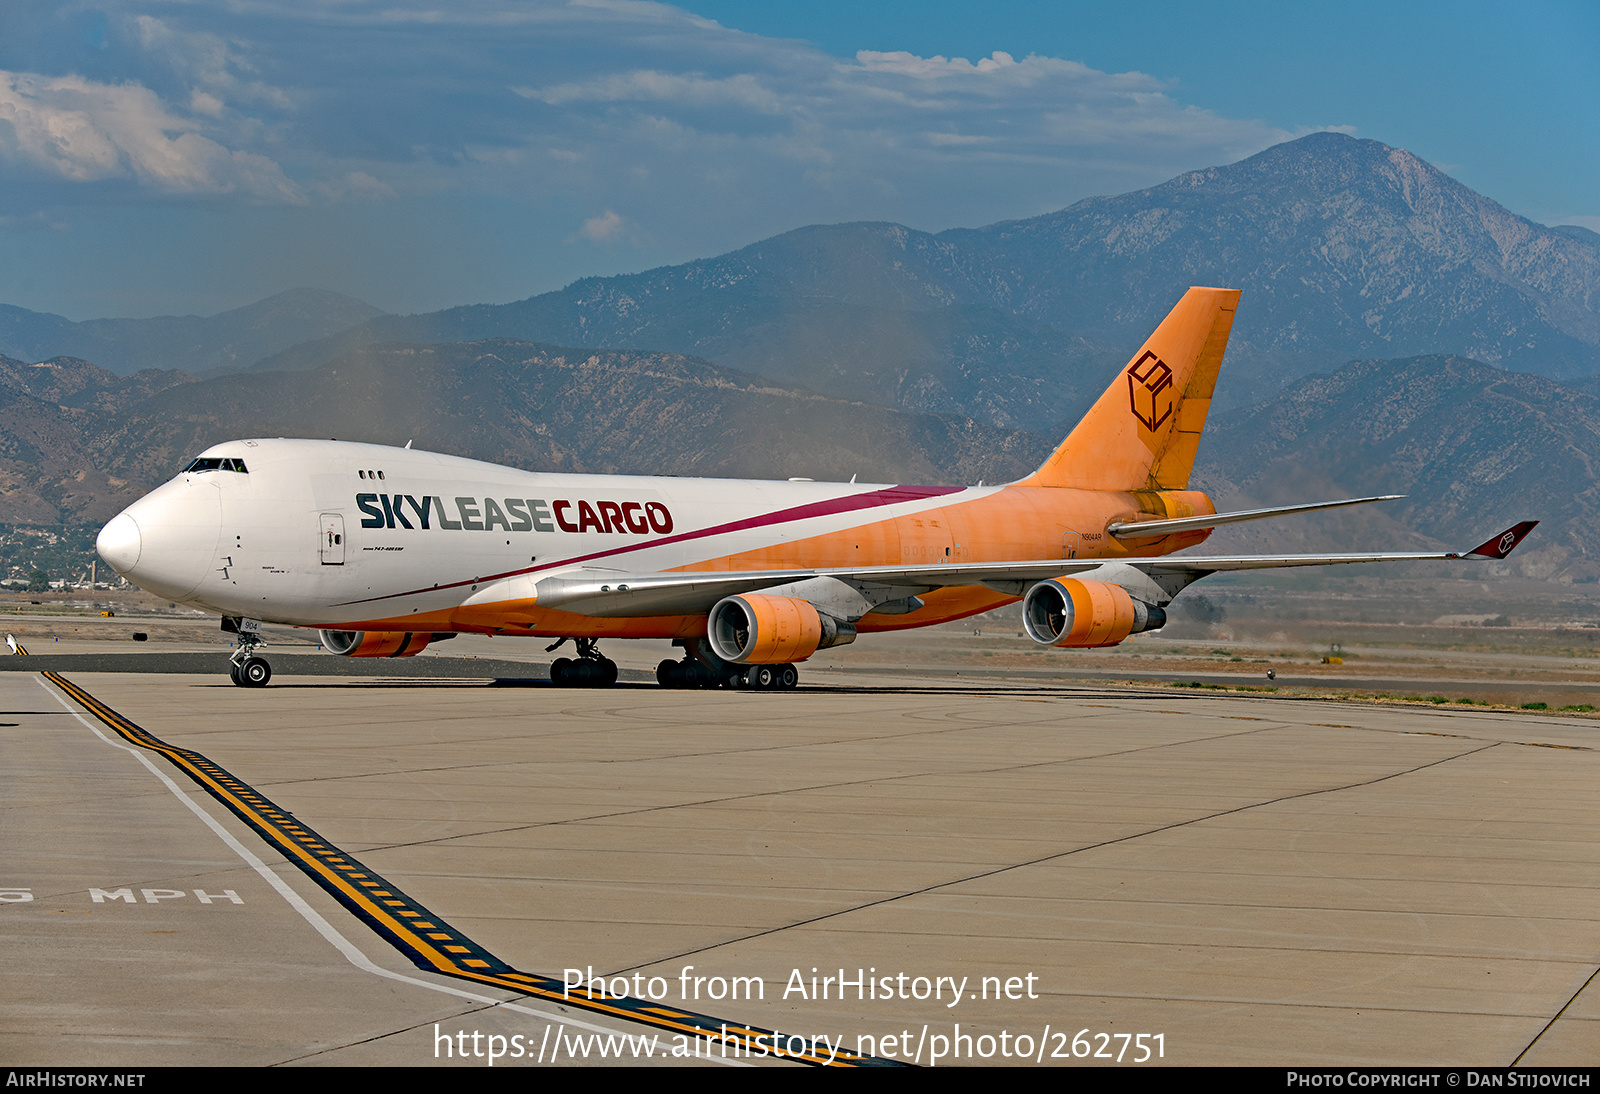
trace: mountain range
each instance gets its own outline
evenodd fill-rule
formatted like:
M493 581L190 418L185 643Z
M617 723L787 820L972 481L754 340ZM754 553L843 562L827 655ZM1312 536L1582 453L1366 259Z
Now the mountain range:
M1257 403L1296 379L1349 361L1447 353L1562 380L1600 375L1600 235L1574 225L1551 229L1517 216L1404 150L1335 133L1315 133L1227 166L1190 172L1143 191L1088 200L1040 217L931 234L888 223L805 227L721 256L629 275L589 279L515 303L464 306L418 315L386 315L350 297L300 290L208 319L97 320L81 323L0 307L0 353L29 360L70 354L124 374L142 368L288 370L318 367L357 347L384 342L431 343L505 338L562 345L679 353L840 398L1053 433L1076 419L1100 391L1099 375L1121 363L1190 284L1215 284L1244 290L1218 405Z
M460 307L423 315L385 316L261 361L256 368L306 368L373 341L435 342L510 337L563 344L674 351L830 394L924 412L969 414L1002 425L1053 432L1078 417L1101 389L1094 376L1123 362L1190 284L1224 285L1244 290L1229 350L1230 379L1218 392L1222 406L1258 402L1294 379L1355 359L1447 352L1557 379L1600 374L1600 237L1584 229L1553 230L1515 215L1403 150L1334 133L1319 133L1272 148L1236 164L1188 173L1145 191L1085 201L1047 216L931 235L888 223L807 227L718 257L626 276L590 279L513 304Z
M103 521L174 473L196 453L221 440L260 436L323 436L432 449L532 470L612 473L929 482L1014 479L1036 467L1053 445L1049 438L960 419L913 414L794 389L681 355L568 349L507 340L473 343L367 346L313 372L232 374L202 380L181 372L143 372L127 378L67 357L33 365L0 356L0 522L73 523Z
M103 521L215 442L246 436L326 436L440 450L530 470L969 484L1013 480L1037 466L1061 437L951 417L916 414L791 388L684 355L572 349L497 338L478 343L366 346L311 372L230 374L202 380L174 370L121 377L72 358L31 365L0 357L0 522L77 523ZM1218 538L1221 549L1288 550L1381 544L1392 549L1462 548L1464 541L1531 516L1545 523L1516 563L1529 576L1583 578L1600 574L1592 532L1600 513L1600 398L1563 384L1449 355L1359 362L1303 380L1264 404L1212 413L1194 480L1227 508L1384 493L1407 493L1408 499L1369 510L1255 525Z
M1406 499L1370 510L1453 550L1471 547L1462 538L1488 534L1529 517L1543 522L1516 563L1527 576L1596 576L1600 566L1594 535L1600 516L1600 397L1542 377L1506 371L1461 357L1434 355L1397 360L1352 362L1332 372L1302 379L1273 400L1217 415L1202 442L1197 478L1224 504L1291 504L1315 498L1405 493ZM1267 550L1306 549L1287 520ZM1352 527L1347 513L1310 525L1321 530ZM1346 538L1352 550L1365 545Z
M334 334L382 314L381 310L349 296L317 289L294 289L211 317L167 316L143 319L95 319L76 322L57 315L0 304L0 354L33 362L55 357L73 357L89 360L114 373L126 375L145 369L176 369L196 373L242 367L306 341Z
M1224 284L1245 289L1196 476L1226 506L1362 494L1408 492L1409 500L1357 518L1392 546L1461 546L1460 538L1534 515L1547 523L1517 560L1525 572L1567 579L1600 575L1600 553L1589 544L1600 501L1600 236L1579 227L1546 228L1515 216L1401 149L1324 132L1133 194L1089 200L1048 216L932 235L885 223L807 227L722 256L632 275L591 279L516 303L396 317L340 295L297 290L221 316L73 322L0 307L0 521L52 523L104 520L212 442L239 436L310 435L417 445L536 470L961 482L1012 479L1038 464L1190 283ZM1256 549L1291 549L1328 523L1276 523Z

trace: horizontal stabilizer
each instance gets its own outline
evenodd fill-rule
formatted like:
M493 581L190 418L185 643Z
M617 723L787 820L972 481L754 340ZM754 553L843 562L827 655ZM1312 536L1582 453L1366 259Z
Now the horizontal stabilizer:
M1405 495L1387 495L1362 498L1198 516L1186 518L1137 522L1113 522L1107 526L1107 533L1120 539L1143 539L1287 515L1306 513L1374 502L1401 499Z

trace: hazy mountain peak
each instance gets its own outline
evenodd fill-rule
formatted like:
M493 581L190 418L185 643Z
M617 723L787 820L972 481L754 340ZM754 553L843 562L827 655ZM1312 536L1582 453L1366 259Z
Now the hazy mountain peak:
M1573 224L1550 225L1550 230L1557 233L1582 242L1600 247L1600 233L1581 225Z
M0 305L0 353L35 360L64 355L91 360L121 376L148 368L167 369L178 368L197 372L244 365L312 338L323 337L368 321L384 313L371 305L350 296L321 289L302 288L285 291L256 302L210 316L159 316L146 319L94 319L75 323L56 315Z
M301 287L280 292L258 301L214 315L213 320L230 319L256 321L293 317L326 325L338 323L352 325L385 313L380 309L355 297L329 290Z
M1225 285L1244 292L1218 394L1219 405L1255 403L1297 378L1353 358L1453 353L1558 378L1600 374L1600 240L1588 232L1551 230L1512 213L1404 149L1335 132L1319 131L1235 163L1193 171L1136 193L1090 199L1045 216L932 235L885 221L806 226L721 255L628 275L583 279L559 291L508 304L459 307L425 315L358 318L365 304L301 289L202 322L228 321L228 337L194 337L152 363L184 365L202 347L210 364L306 369L373 342L448 342L505 337L556 344L683 353L840 397L884 402L904 409L973 415L996 424L1053 430L1078 413L1191 284ZM128 365L87 348L56 349L122 370ZM0 308L0 350L23 356L4 337L7 313ZM272 336L282 349L249 357Z
M1192 284L1228 285L1245 290L1229 356L1234 366L1269 384L1353 357L1448 351L1558 377L1600 372L1600 248L1573 233L1558 233L1512 213L1404 149L1325 131L1276 146L1234 164L1194 171L1142 191L1085 201L1056 213L943 236L979 252L989 281L1016 311L1102 341L1136 337Z

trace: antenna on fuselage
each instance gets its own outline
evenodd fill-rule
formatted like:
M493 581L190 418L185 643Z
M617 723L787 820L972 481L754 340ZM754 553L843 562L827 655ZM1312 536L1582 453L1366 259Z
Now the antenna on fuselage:
M404 447L407 450L411 449L412 441L413 440L409 439Z

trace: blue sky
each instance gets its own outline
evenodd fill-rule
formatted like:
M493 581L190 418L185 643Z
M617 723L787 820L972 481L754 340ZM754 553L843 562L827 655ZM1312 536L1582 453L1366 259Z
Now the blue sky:
M74 317L216 312L301 284L343 291L397 312L516 299L589 275L630 271L717 253L808 223L876 219L932 230L1035 215L1092 195L1148 187L1184 170L1230 162L1305 132L1332 127L1407 148L1532 220L1600 224L1600 6L1591 3L1455 4L901 3L687 1L681 6L611 0L320 0L237 0L228 4L0 0L0 301Z

